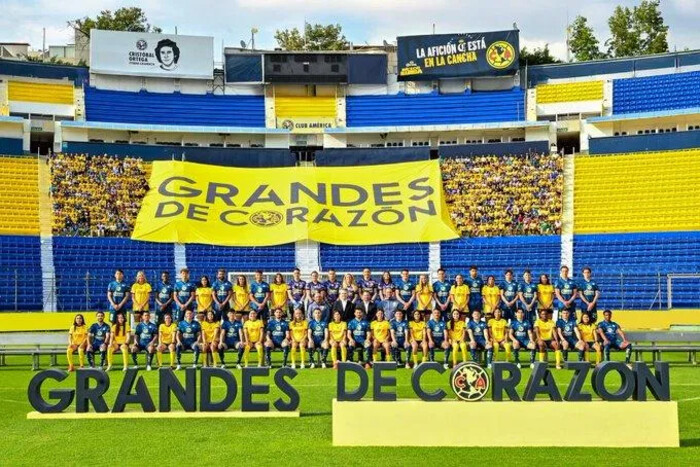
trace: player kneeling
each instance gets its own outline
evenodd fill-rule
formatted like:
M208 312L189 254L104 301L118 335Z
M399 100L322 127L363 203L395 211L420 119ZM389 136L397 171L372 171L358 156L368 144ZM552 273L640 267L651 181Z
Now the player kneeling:
M163 354L167 349L169 352L170 362L169 366L172 368L174 366L176 343L177 326L173 321L171 313L164 313L163 320L164 322L159 326L157 352L157 362L159 367L163 367Z
M451 315L451 318L448 322L447 328L450 342L452 349L452 358L453 366L457 366L457 356L461 351L462 361L463 362L467 361L467 347L465 339L466 335L465 328L466 328L466 324L464 320L460 319L460 314L458 310L454 310Z
M263 366L263 329L264 325L262 320L258 319L258 314L257 310L251 310L248 315L248 319L244 322L243 329L245 339L244 354L244 366L248 368L249 354L253 348L258 352L258 366Z
M518 368L521 368L520 357L520 350L529 349L530 351L530 368L534 368L535 354L535 350L536 346L530 321L526 319L524 310L521 308L516 311L516 319L511 321L510 326L509 334L512 344L514 356L514 360Z
M385 353L385 361L391 361L390 350L391 346L390 339L390 323L384 319L384 313L381 309L377 310L376 319L370 324L372 344L373 354L373 361L376 362L381 360L381 350L383 349Z
M241 363L245 349L243 334L243 324L240 313L230 309L227 313L227 319L222 323L218 347L218 351L221 364L221 368L226 368L225 359L225 354L226 350L236 350L238 354L236 366L239 370L241 367Z
M422 363L426 362L428 357L428 340L426 337L426 322L423 318L423 313L417 310L413 312L413 319L409 324L409 337L413 361L414 367L418 365L418 350L420 346L422 353Z
M267 325L267 332L265 344L266 358L266 363L268 367L272 367L271 357L273 349L281 349L283 352L283 360L282 367L286 367L288 363L289 347L290 336L289 333L289 326L287 321L282 319L283 312L281 308L276 308L273 313L273 319L270 320Z
M308 330L308 323L304 318L304 314L301 308L298 307L294 309L293 318L289 325L291 332L291 354L292 368L296 368L296 351L299 350L300 354L300 368L305 368L305 355L307 346Z
M335 311L333 314L333 321L328 325L329 333L329 342L333 367L337 369L338 365L338 349L340 349L341 359L343 362L347 360L347 323L344 322L339 311Z
M435 348L442 348L444 351L444 361L443 365L445 369L449 368L450 346L446 334L446 322L441 320L441 313L439 309L434 309L430 319L427 323L427 331L429 354L430 362L435 362ZM456 308L452 313L460 311Z
M320 308L316 308L313 313L313 318L309 324L308 335L308 344L310 363L310 368L315 368L316 364L314 358L317 350L320 354L318 362L322 368L327 368L327 356L329 347L328 342L328 323L322 320L322 312Z
M485 350L487 358L487 367L491 368L493 356L493 349L489 339L489 334L487 324L481 320L481 310L474 310L472 314L472 320L469 321L467 328L470 340L469 344L471 357L474 362L479 363L477 352L479 350Z
M578 325L579 332L584 343L584 347L579 353L579 361L589 361L588 356L588 352L595 349L596 355L596 365L602 361L601 348L597 338L596 328L597 328L596 324L592 322L592 317L587 313L582 313L580 322Z
M150 321L150 313L144 310L141 316L142 321L136 326L134 333L135 341L131 348L131 353L133 362L136 368L138 368L138 354L142 351L147 351L147 365L146 369L150 371L152 367L152 362L155 352L158 335L158 330L156 325Z
M185 319L178 323L178 331L176 335L176 346L177 370L181 370L181 357L183 351L193 350L193 368L197 368L201 347L201 327L200 323L193 320L194 312L188 309L185 313Z
M348 323L348 338L349 360L352 361L355 350L359 350L360 354L358 362L365 365L365 368L369 368L369 362L371 358L371 352L370 348L371 342L369 329L371 324L364 318L364 313L362 308L355 308L355 318Z
M498 353L501 346L505 351L505 361L510 361L511 345L508 339L507 331L508 323L502 316L502 310L498 308L494 310L494 317L487 322L492 345L493 346L495 359L498 359ZM517 310L513 316L517 315Z
M556 337L556 333L554 332L555 326L554 322L550 318L547 308L540 310L540 318L535 322L534 326L540 362L545 362L547 349L551 349L555 351L556 365L556 369L561 369L561 353L559 344Z

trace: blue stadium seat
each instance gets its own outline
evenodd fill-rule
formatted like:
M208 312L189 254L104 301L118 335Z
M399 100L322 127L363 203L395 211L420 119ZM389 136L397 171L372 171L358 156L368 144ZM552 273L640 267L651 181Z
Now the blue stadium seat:
M39 236L0 236L0 310L41 310L43 306L40 240Z
M224 247L196 244L189 244L186 248L187 264L193 280L198 280L202 275L206 275L213 281L217 268L224 268L229 271L244 272L250 272L261 269L267 272L290 272L295 266L295 245L292 243L283 245L268 247Z
M643 77L613 80L613 114L660 111L688 108L700 107L700 95L696 92L700 85L700 71L680 73Z
M415 244L400 244L353 246L345 246L325 244L321 244L320 248L321 264L324 270L331 268L341 271L353 271L358 272L367 267L378 271L385 270L398 271L404 268L414 271L428 271L428 243L417 243Z

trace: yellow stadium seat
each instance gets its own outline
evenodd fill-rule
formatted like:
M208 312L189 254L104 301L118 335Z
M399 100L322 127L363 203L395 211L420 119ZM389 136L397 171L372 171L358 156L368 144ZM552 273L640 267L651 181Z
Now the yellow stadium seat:
M674 151L586 156L577 156L575 160L574 211L574 233L608 233L700 230L700 149Z
M275 97L275 113L277 118L313 117L336 118L336 99L333 97Z
M35 83L15 81L10 81L8 88L8 99L12 101L37 102L45 103L74 105L74 86L71 84L55 84Z
M537 86L537 103L541 104L582 101L603 100L603 81L586 81L584 82L578 82L555 84L545 84Z
M40 233L39 224L38 175L37 160L32 157L12 157L0 156L0 234L36 235Z

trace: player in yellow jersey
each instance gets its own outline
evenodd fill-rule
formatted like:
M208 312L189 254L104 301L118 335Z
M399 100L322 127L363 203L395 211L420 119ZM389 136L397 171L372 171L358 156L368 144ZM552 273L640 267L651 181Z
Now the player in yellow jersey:
M462 362L467 362L466 329L466 322L460 318L461 316L458 310L453 310L450 319L447 324L448 337L452 348L452 358L453 366L457 366L457 356L459 352L461 352Z
M413 312L413 320L409 322L409 338L412 351L412 355L414 367L418 365L418 350L420 346L422 353L422 362L426 362L428 355L428 340L425 334L426 323L421 312L417 310Z
M494 275L487 276L487 283L482 288L483 311L485 316L486 323L494 317L494 311L500 308L501 296L501 289L496 285Z
M305 320L303 311L299 308L295 308L293 318L290 322L289 326L291 333L291 367L296 369L296 351L299 350L300 354L300 368L305 369L305 361L307 342L308 326L308 322Z
M173 368L175 360L175 351L177 326L173 321L170 313L166 313L163 318L164 322L159 326L158 333L157 360L159 367L163 367L163 353L166 349L169 351L170 361L170 367Z
M288 301L288 286L285 282L281 273L277 273L274 278L274 282L270 284L271 298L271 309L281 309L283 313L283 317L287 317Z
M197 308L196 320L202 325L206 319L206 315L208 311L213 309L213 298L212 294L213 290L207 275L201 277L200 282L195 293ZM206 365L206 355L204 361Z
M250 300L250 289L248 285L246 277L243 275L239 275L233 288L233 295L234 311L241 313L242 320L244 321L248 319Z
M390 322L384 319L384 313L382 309L377 310L376 319L370 323L371 335L373 354L373 361L375 362L380 360L380 348L383 348L385 352L385 361L391 361L390 338Z
M124 313L119 312L116 316L116 322L112 326L110 334L110 343L108 347L108 364L107 371L111 370L113 362L113 355L117 350L121 351L123 360L123 371L126 371L128 367L128 346L130 339L131 330L129 325L126 321Z
M329 341L331 356L333 367L337 369L338 365L338 360L337 353L339 347L340 349L341 357L341 361L345 362L347 359L347 341L346 337L347 331L347 323L343 321L339 311L335 311L333 314L333 320L328 324L329 336Z
M429 283L427 275L424 274L420 275L418 284L416 284L415 292L416 298L416 305L415 309L421 311L423 316L429 316L432 309L433 293L433 286Z
M602 349L598 341L597 330L597 325L592 322L591 316L587 313L582 313L580 322L578 328L582 339L585 345L584 350L580 352L579 361L584 359L588 362L588 352L593 349L596 353L596 366L602 361Z
M540 277L540 281L537 288L538 313L545 309L552 320L554 293L554 288L549 279L548 274L542 274Z
M151 286L147 281L144 271L138 271L136 277L136 282L131 287L132 308L133 316L132 315L134 325L142 322L142 313L149 310L150 295L152 290Z
M468 313L467 306L468 308L470 290L468 285L464 283L463 275L458 273L455 277L455 282L450 291L450 301L452 305L451 309L459 311L461 319L464 319Z
M73 354L77 350L79 357L79 362L80 368L84 368L85 353L88 343L88 329L82 314L77 314L74 319L74 323L69 330L69 340L66 354L68 363L68 371L70 372L74 371Z
M263 360L264 356L263 351L264 322L258 318L256 310L251 310L249 314L249 319L245 322L243 326L245 341L244 364L247 368L249 353L253 347L258 353L258 366L263 366Z
M539 351L539 361L544 363L547 349L551 349L555 352L556 364L556 369L562 369L561 362L562 357L557 336L555 331L556 325L550 318L547 309L539 309L540 317L535 323L534 327L537 344Z
M206 313L205 321L201 325L202 331L204 359L203 360L203 367L210 365L210 360L212 361L214 367L218 366L218 346L219 340L220 322L215 320L215 312L210 308Z
M508 339L508 323L502 316L502 312L499 308L494 309L494 317L486 322L489 329L489 333L494 351L494 360L497 360L498 356L499 348L504 348L505 352L505 361L509 361L511 352L511 344Z

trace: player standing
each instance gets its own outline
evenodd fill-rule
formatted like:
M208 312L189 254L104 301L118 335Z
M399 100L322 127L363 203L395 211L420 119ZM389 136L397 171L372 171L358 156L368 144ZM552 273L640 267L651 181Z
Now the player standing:
M199 285L196 289L195 293L197 306L197 314L196 318L201 324L205 322L207 313L212 310L214 299L213 297L214 293L210 283L209 279L206 275L201 277ZM202 349L202 350L206 353L206 349Z
M166 314L170 314L172 319L173 303L173 293L174 289L172 284L170 282L170 277L168 271L163 271L161 274L161 279L157 286L155 298L156 310L155 308L156 316L156 321L157 325L161 325L164 321L164 317Z
M331 307L338 299L340 294L340 290L342 285L340 281L337 280L335 270L331 268L328 271L328 278L323 284L325 288L326 292L326 300Z
M173 297L177 314L173 318L177 322L184 320L187 311L194 308L196 286L190 279L189 269L183 267L180 271L180 278L176 283Z
M109 308L110 313L109 320L112 324L116 323L116 316L120 311L126 315L126 311L124 307L130 296L130 287L123 281L124 277L123 271L121 269L117 269L114 274L115 280L108 283L107 296L110 305Z
M455 277L455 281L450 290L450 301L452 310L456 310L460 312L461 320L466 318L471 302L470 287L465 283L462 275L458 273ZM481 302L481 292L480 290L478 297ZM482 304L479 304L478 309L481 309Z
M218 346L221 363L221 368L226 368L225 359L225 351L230 349L238 351L238 358L236 366L240 370L245 347L244 345L243 324L240 314L230 309L227 314L227 319L222 323L219 344Z
M581 313L588 314L593 323L597 322L597 305L600 295L600 289L595 281L591 277L592 272L590 267L584 267L582 273L584 279L579 290L581 305Z
M243 275L239 275L236 280L236 282L233 287L234 312L240 313L243 321L247 320L250 309L250 290L248 286L246 277Z
M326 301L326 292L325 285L319 279L319 275L317 271L313 271L311 274L311 279L306 285L306 299L305 299L307 303L311 302L317 294L320 294L323 303Z
M563 265L560 269L560 276L554 284L555 292L556 297L559 303L559 312L561 313L564 309L568 310L571 316L575 319L576 317L576 299L578 295L578 292L576 284L573 280L569 278L569 268Z
M267 329L265 345L266 357L266 363L268 367L272 367L272 360L271 362L272 351L277 348L282 349L283 353L283 360L282 367L286 367L288 363L289 345L290 335L288 322L282 319L283 312L281 308L275 308L273 314L273 319L269 320L266 329Z
M136 282L132 285L130 290L132 299L132 316L133 322L136 326L142 322L142 314L149 310L150 295L152 290L151 286L147 281L144 271L138 271L136 277Z
M255 273L255 280L250 285L250 305L251 309L256 311L259 319L264 322L268 319L268 303L270 296L270 288L268 283L263 280L263 274L261 270L257 270Z
M104 312L98 311L96 315L97 322L92 324L89 329L87 338L88 340L86 351L87 351L87 356L90 367L94 367L94 360L95 352L99 350L101 358L100 368L104 367L105 363L110 330L110 326L104 321Z
M477 310L482 311L482 297L481 292L484 285L484 281L478 274L478 267L475 265L470 266L469 275L466 281L468 288L468 296L469 300L468 305L468 316L472 316L473 311Z
M402 269L401 276L397 281L397 295L396 297L399 302L398 308L409 314L413 309L416 296L415 291L416 285L410 278L408 269Z
M517 308L518 294L518 286L517 282L513 280L513 271L509 268L505 273L505 279L501 286L501 309L503 312L503 318L507 321L515 318L515 312Z
M362 273L362 277L358 280L357 285L359 289L358 292L361 296L365 292L370 292L370 301L375 302L382 299L378 295L378 285L376 281L372 278L370 268L364 267Z
M214 305L215 321L219 322L226 317L230 308L230 302L233 292L233 284L228 279L226 270L222 268L218 269L216 279L212 285Z
M271 296L271 305L272 309L278 309L282 310L283 317L287 316L288 300L288 293L289 291L288 286L285 282L281 273L276 273L272 284L270 284Z
M305 312L304 304L304 300L306 292L306 281L302 280L300 270L299 268L294 268L292 275L292 279L288 285L289 313L293 315L296 309L299 309Z
M432 306L433 298L433 289L428 279L428 275L424 274L419 276L419 280L415 288L415 297L416 295L415 305L416 309L421 311L423 314L430 313L433 308ZM411 316L408 312L406 316ZM439 307L437 303L435 307Z
M78 352L80 369L84 367L85 350L86 350L88 343L88 330L84 318L82 314L77 314L74 319L74 323L69 330L69 340L66 354L68 363L68 371L70 372L74 371L73 355L76 350Z
M537 284L533 283L532 280L531 270L526 269L523 274L523 281L519 286L518 290L519 300L519 308L523 310L524 314L524 318L533 324L537 316Z
M359 298L358 293L358 287L356 283L352 274L348 273L344 275L342 286L347 292L348 296L348 300L352 302L356 302Z
M538 285L537 286L538 314L538 320L542 310L546 311L550 316L553 312L554 288L550 281L548 274L542 274Z
M446 274L444 268L439 268L437 272L438 279L432 284L436 308L440 310L443 317L446 318L450 311L450 290L452 286L451 282L445 278Z
M483 301L483 312L485 315L487 321L493 318L495 310L500 308L501 302L502 290L496 285L494 276L492 275L487 276L486 284L482 289L481 293Z

